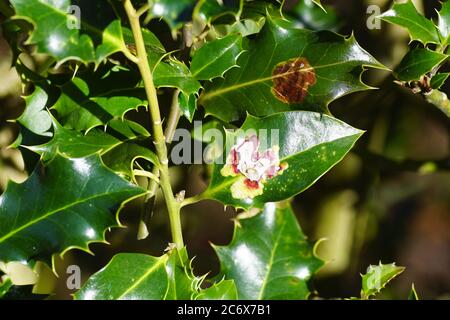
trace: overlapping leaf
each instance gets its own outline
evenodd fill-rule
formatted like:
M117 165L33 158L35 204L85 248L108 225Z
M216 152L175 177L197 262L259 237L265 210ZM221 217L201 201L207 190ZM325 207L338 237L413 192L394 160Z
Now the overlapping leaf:
M310 0L300 0L295 6L292 10L292 12L298 19L302 26L309 29L314 30L329 30L336 31L341 23L336 11L332 6L327 6L326 11L322 5L318 5Z
M362 132L334 118L317 113L304 111L294 111L276 114L260 119L249 115L240 130L234 133L227 133L227 146L235 145L237 137L249 137L250 133L259 135L260 140L267 144L267 149L278 145L280 162L287 164L287 168L282 174L267 180L264 184L263 194L250 199L235 199L230 189L240 176L223 177L221 170L224 165L224 159L220 158L215 164L210 184L204 192L202 197L218 200L224 204L247 209L256 206L261 207L267 202L273 202L287 199L301 192L310 186L342 159L352 147L362 134ZM221 157L228 157L227 153Z
M380 261L379 265L370 265L367 270L366 274L362 275L362 287L361 296L364 300L378 293L392 280L397 276L402 273L405 269L404 267L396 266L395 263L389 264L383 264L382 265Z
M81 289L75 295L75 299L86 300L173 300L180 299L189 300L198 289L197 284L199 280L193 276L187 271L186 266L182 264L180 255L176 251L159 257L155 257L143 254L122 253L114 256L107 266L92 276Z
M30 131L37 135L44 136L51 136L50 130L52 125L52 121L50 116L45 107L49 107L48 102L48 93L41 86L36 86L35 89L31 95L24 97L26 107L23 113L16 121L24 127Z
M448 0L444 2L443 1L441 10L439 11L438 26L438 27L441 37L442 44L445 45L449 44L450 40L450 3Z
M247 42L243 49L249 50L241 55L238 61L239 68L230 70L226 75L225 79L217 79L210 85L205 85L205 91L198 102L205 107L207 113L227 122L243 118L247 112L256 116L263 116L272 114L276 112L303 109L325 111L331 101L349 93L370 88L360 81L360 75L365 66L383 68L373 57L360 47L353 36L346 38L330 32L314 32L302 29L296 29L293 24L282 19L269 15L265 26L255 39Z
M421 77L430 72L444 62L448 58L447 55L436 52L428 49L417 48L408 52L408 53L403 59L398 67L394 71L394 75L398 80L403 81L407 81L420 80Z
M81 300L163 300L168 290L169 284L169 280L165 266L169 256L155 257L142 254L132 254L122 253L113 257L107 266L92 276L90 278L80 291L75 294L75 298Z
M121 178L102 165L98 154L89 157L70 159L60 156L55 157L46 167L40 166L35 170L28 180L21 184L10 182L5 192L0 198L0 261L27 261L32 258L49 261L52 254L64 252L71 248L79 248L88 251L88 243L104 241L104 233L107 228L118 226L118 221L114 214L125 200L144 194L143 190Z
M243 51L242 46L242 36L236 34L232 34L220 39L218 39L208 43L198 50L193 57L191 64L191 71L194 77L199 80L209 80L223 76L225 72L236 66L236 62L238 58Z
M48 54L56 58L60 63L73 59L87 63L94 62L98 64L113 53L126 50L121 29L121 24L119 20L114 20L114 14L108 3L99 2L83 3L83 9L78 2L73 7L70 0L51 1L47 0L12 0L11 2L16 12L15 18L25 19L34 25L34 29L27 43L36 45L38 52ZM74 13L81 14L81 22ZM89 15L91 19L85 18Z
M201 88L201 84L195 78L191 73L188 67L182 62L172 57L157 64L155 67L153 77L154 75L154 80L155 86L159 88L166 87L173 88L177 88L185 94L189 96L190 95L198 92Z
M315 257L312 245L308 243L298 224L294 214L289 206L284 206L280 204L268 203L262 212L252 218L240 220L236 223L234 236L232 242L227 246L215 247L221 263L222 272L226 278L234 280L237 290L239 299L243 300L250 299L254 300L291 299L305 299L309 296L308 281L324 262Z
M450 75L450 73L437 73L431 80L430 86L431 84L432 89L440 89L444 84Z
M55 157L58 153L69 158L79 158L88 156L97 153L101 155L105 164L112 170L129 178L133 178L132 168L136 159L144 159L155 165L158 165L158 157L149 149L152 141L148 139L149 135L145 129L136 123L129 121L116 120L110 123L108 127L108 132L98 129L93 129L86 134L73 130L64 128L55 120L53 120L54 136L47 144L27 147L31 150L41 155L43 161L48 161Z
M237 300L238 296L236 286L233 280L224 280L214 284L210 287L201 291L196 298L196 300Z
M403 3L397 1L390 10L382 14L380 18L390 23L396 24L407 29L412 40L416 40L421 42L425 45L429 43L439 43L440 41L438 32L433 22L422 15L418 12L411 0L408 0Z
M185 21L190 21L192 14L196 1L197 0L148 0L150 7L150 11L149 13L151 17L156 17L164 19L172 30L175 31L180 28Z
M88 130L100 125L105 125L114 119L121 119L127 111L136 109L140 106L146 106L147 104L144 88L140 85L140 80L135 73L125 70L119 70L105 75L101 72L75 78L61 86L61 93L58 99L54 104L52 108L57 111L59 121L66 127L78 130Z

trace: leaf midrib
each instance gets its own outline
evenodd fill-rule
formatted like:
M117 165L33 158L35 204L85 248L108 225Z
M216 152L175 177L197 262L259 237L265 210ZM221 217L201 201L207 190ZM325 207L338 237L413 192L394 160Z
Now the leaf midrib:
M336 62L334 63L315 66L299 70L291 71L275 75L274 77L273 75L266 77L252 80L245 82L234 84L230 86L207 93L200 97L199 103L206 101L216 96L220 95L246 87L254 85L275 79L284 77L300 71L303 72L325 68L348 63L348 61L343 61L341 62Z
M47 218L62 211L66 210L77 205L102 197L110 195L121 194L129 191L118 191L110 193L106 192L90 197L80 200L76 201L51 211L38 218L32 220L23 225L16 229L8 232L7 234L0 238L0 243L1 243L10 238L21 231L29 227L34 225Z
M420 29L424 30L426 34L427 33L430 36L433 41L437 41L435 37L436 34L434 34L428 30L428 29L417 23L413 20L407 18L403 16L399 16L398 15L394 16L385 16L385 18L389 18L389 17L393 18L393 17L398 19L400 20L404 20L407 22L409 22L416 26Z
M431 62L435 62L434 65L437 65L443 62L443 61L447 59L447 56L442 56L439 61L433 57L429 58L425 58L421 60L416 60L415 62L408 65L396 72L399 75L407 70L407 69L415 67L423 63Z
M200 68L194 73L191 75L195 78L197 77L199 73L200 73L214 63L224 56L226 53L236 45L239 39L233 41L230 45L224 48L223 49L217 57L213 60L211 60L206 64L202 67Z
M280 242L281 236L285 227L286 223L286 219L283 219L283 223L280 229L274 244L273 246L273 250L271 252L270 258L268 264L268 269L264 278L263 281L258 298L258 300L262 300L263 299L267 284L268 284L270 275L271 273L274 262L275 254L276 251Z
M133 290L138 286L159 267L166 262L167 258L161 258L157 263L152 266L136 281L118 297L117 296L117 300L119 300L125 296Z

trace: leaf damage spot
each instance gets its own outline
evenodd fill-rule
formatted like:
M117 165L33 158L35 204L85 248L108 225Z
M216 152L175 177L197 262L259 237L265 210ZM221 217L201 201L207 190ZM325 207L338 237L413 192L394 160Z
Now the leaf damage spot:
M273 83L272 92L277 99L287 104L298 104L303 102L307 95L310 87L316 84L316 74L314 68L310 65L308 60L303 57L299 57L277 64L272 73Z

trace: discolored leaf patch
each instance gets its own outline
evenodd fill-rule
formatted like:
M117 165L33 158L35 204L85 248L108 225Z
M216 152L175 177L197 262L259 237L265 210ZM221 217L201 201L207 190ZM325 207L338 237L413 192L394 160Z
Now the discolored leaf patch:
M289 104L297 104L302 103L308 93L308 89L316 83L316 74L314 68L311 66L306 58L301 57L288 60L288 61L280 63L275 67L272 75L273 77L273 85L272 92L275 96L278 99L284 103Z

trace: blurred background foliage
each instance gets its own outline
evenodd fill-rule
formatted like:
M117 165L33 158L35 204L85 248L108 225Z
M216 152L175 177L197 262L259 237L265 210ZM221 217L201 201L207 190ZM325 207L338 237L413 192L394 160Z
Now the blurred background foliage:
M329 262L320 272L311 285L321 298L358 296L360 286L360 273L370 264L395 262L406 267L406 271L383 292L380 298L406 298L413 281L421 298L450 298L450 134L450 121L445 115L409 90L396 85L391 75L383 71L371 71L365 74L366 81L379 89L350 95L333 103L330 108L334 115L350 124L368 131L350 155L309 190L296 197L293 203L301 225L311 240L326 239L319 245L319 255ZM330 12L326 17L318 8L310 6L308 0L293 0L286 3L291 15L302 26L314 29L330 29L348 35L353 32L361 45L383 63L392 69L398 64L408 49L408 34L400 28L383 23L381 30L369 30L366 25L368 5L377 4L385 12L393 2L386 0L338 0L322 1ZM159 195L151 222L150 236L145 240L136 240L141 201L132 202L121 215L121 219L128 228L114 230L106 236L111 245L91 245L94 256L73 250L56 263L59 276L55 298L68 299L72 292L66 288L67 266L75 264L80 266L84 282L92 273L102 268L117 252L141 252L160 255L170 240L169 227L161 195ZM24 102L21 96L29 93L21 85L16 71L11 66L11 53L6 41L0 35L0 192L4 191L8 180L22 182L28 175L21 152L7 147L17 138L18 128L11 120L22 114ZM230 241L233 229L232 220L237 213L215 202L203 202L184 209L183 218L185 239L191 256L196 256L193 264L197 274L203 274L211 270L212 276L219 270L219 263L209 243L225 244ZM188 195L197 193L206 187L204 166L198 165L173 168L172 173L176 190L186 189ZM169 29L163 22L151 22L150 29L162 35L169 50L174 46ZM429 17L434 17L438 2L433 0L413 1ZM38 70L46 61L46 57L21 55L29 67ZM11 295L24 297L29 295L30 288L17 288ZM136 112L129 117L147 119ZM167 105L166 96L162 91L161 100ZM443 91L449 93L448 83Z

